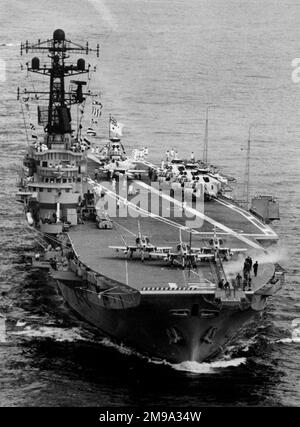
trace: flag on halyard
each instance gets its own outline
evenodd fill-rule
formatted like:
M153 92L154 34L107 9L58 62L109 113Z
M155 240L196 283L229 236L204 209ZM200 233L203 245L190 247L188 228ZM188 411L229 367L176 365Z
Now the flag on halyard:
M112 132L118 135L118 136L122 136L122 131L124 126L125 125L117 121L117 120L111 116L110 117L110 122L109 124L110 128L110 132Z
M92 106L92 116L95 117L100 117L101 115L101 111L103 106L101 102L97 101L93 101Z
M96 136L96 131L95 131L90 127L89 127L86 132L87 135L92 136Z
M83 139L83 142L90 146L91 144L91 143L85 136Z

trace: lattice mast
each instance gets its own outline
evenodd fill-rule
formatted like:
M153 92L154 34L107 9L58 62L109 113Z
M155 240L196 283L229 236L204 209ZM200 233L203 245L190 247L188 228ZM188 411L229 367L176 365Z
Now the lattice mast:
M87 83L82 80L70 81L76 86L70 87L70 91L66 91L66 87L65 78L83 74L90 72L90 65L86 65L84 58L78 58L76 65L67 62L69 52L76 53L84 53L87 55L91 52L95 52L99 58L99 43L95 49L91 49L87 42L85 47L66 39L64 31L60 29L56 29L53 34L53 39L47 40L43 42L39 40L37 44L30 44L27 40L25 44L21 44L21 56L24 52L47 52L50 59L50 65L46 64L40 65L40 59L35 56L27 66L27 71L49 76L50 80L49 92L40 92L38 91L30 92L25 89L24 94L28 94L32 93L41 95L45 95L48 102L47 119L41 117L42 111L39 109L39 122L43 120L44 127L48 137L54 134L71 134L71 113L70 108L72 104L78 104L82 103L87 95L91 95L91 92L83 93L83 87ZM18 98L21 93L18 89Z

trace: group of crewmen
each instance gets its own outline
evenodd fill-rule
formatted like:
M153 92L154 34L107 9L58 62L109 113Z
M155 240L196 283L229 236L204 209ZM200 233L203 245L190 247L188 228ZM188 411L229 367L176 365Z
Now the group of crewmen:
M83 141L79 142L75 142L70 146L71 151L79 153L85 152L89 147L90 145Z
M239 272L238 273L235 278L231 280L231 287L230 285L228 281L226 283L224 279L222 279L219 283L219 285L218 285L220 289L229 290L229 292L231 288L235 291L236 290L242 289L243 291L247 290L251 290L251 285L252 281L251 276L251 271L253 268L254 277L258 276L257 275L258 269L258 261L257 261L253 264L252 258L248 255L244 262L243 273L243 278Z
M243 273L244 278L249 278L251 274L250 274L251 272L252 266L255 278L257 276L258 266L258 261L257 261L253 264L252 258L249 256L248 255L244 262Z
M167 163L168 162L173 160L177 160L179 159L178 152L171 148L171 150L167 150L165 155ZM195 161L195 157L194 152L191 152L190 159L193 163Z
M33 144L33 145L37 152L43 152L48 150L48 149L47 145L41 142L37 141Z
M166 161L168 162L172 160L178 160L178 153L179 152L175 151L172 147L170 151L169 148L166 152Z

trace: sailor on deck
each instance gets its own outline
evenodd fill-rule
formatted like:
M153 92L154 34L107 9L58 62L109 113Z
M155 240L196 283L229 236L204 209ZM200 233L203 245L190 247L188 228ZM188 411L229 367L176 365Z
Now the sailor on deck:
M134 195L135 193L133 184L131 183L128 188L128 195Z
M218 282L218 287L221 289L225 288L224 287L224 279L221 279L219 283Z
M241 276L239 272L238 273L236 277L236 281L237 289L240 289L241 285L242 276Z
M258 266L258 261L256 261L253 265L254 276L256 277L257 276Z

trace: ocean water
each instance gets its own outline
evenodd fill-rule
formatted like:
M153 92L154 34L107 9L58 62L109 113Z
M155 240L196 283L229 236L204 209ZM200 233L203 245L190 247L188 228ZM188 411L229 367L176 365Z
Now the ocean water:
M292 60L300 56L299 3L295 0L276 1L216 0L74 0L65 2L40 0L0 0L0 144L0 378L0 406L99 406L128 405L199 406L204 405L257 406L300 406L299 344L300 293L299 262L299 228L297 222L300 210L299 172L300 110L300 84L292 81ZM202 155L205 113L209 104L209 159L242 183L245 166L245 150L250 124L251 126L251 194L258 192L278 196L282 218L274 226L288 255L282 262L287 271L286 286L269 303L261 323L234 347L212 363L197 364L193 362L175 365L149 360L129 349L97 336L70 314L42 271L28 271L21 261L21 255L35 249L36 243L24 224L21 207L14 201L17 173L27 146L20 107L16 99L17 87L38 88L46 84L43 78L37 82L20 69L20 64L32 58L19 56L20 41L50 38L55 28L64 28L68 38L78 42L89 40L91 47L100 42L100 61L91 58L91 64L99 64L90 88L100 92L104 107L99 129L100 134L107 135L109 112L125 125L123 142L130 148L148 146L151 159L158 162L166 149L173 147L182 153Z

